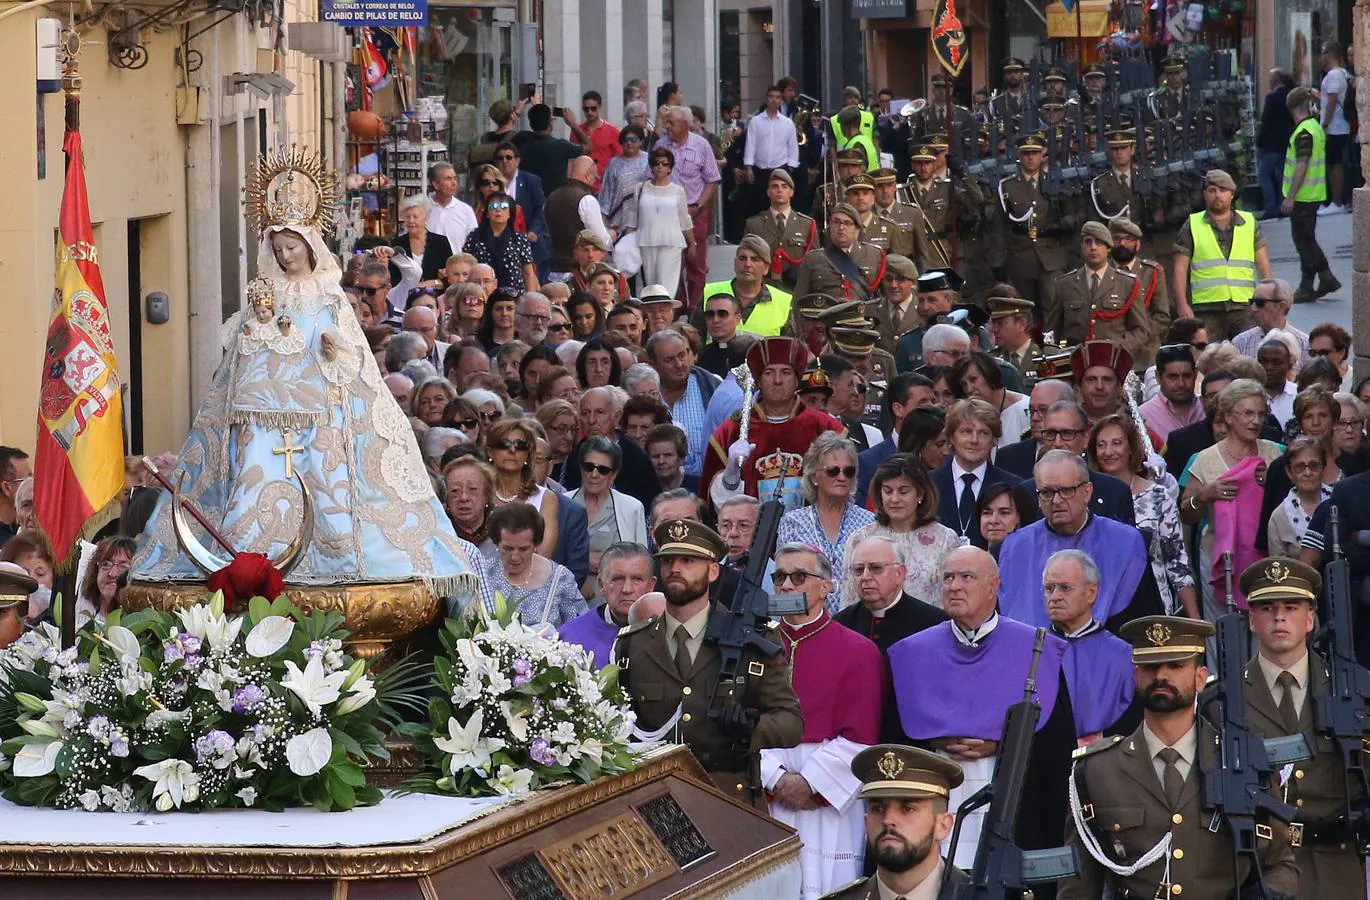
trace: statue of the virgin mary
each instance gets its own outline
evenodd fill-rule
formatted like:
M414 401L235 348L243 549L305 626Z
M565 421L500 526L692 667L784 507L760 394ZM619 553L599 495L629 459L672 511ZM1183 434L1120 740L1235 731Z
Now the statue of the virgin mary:
M341 272L323 237L331 222L335 185L317 157L293 149L265 156L254 175L247 196L248 217L260 237L258 275L248 287L248 305L224 324L224 355L184 445L172 480L237 552L255 552L274 558L290 548L312 508L312 539L287 576L286 585L394 584L421 580L439 596L459 598L475 590L474 570L431 487L409 422L384 385L371 352L340 285ZM185 551L197 545L178 539L171 495L163 496L137 551L130 575L134 583L201 581L205 565Z

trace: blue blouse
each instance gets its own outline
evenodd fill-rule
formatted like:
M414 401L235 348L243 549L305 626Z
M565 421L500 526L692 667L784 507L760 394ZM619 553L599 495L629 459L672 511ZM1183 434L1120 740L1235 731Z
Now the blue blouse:
M830 540L818 520L816 506L805 506L786 512L780 520L776 547L791 542L807 543L820 548L831 562L834 574L832 590L828 594L825 605L828 612L833 615L843 607L842 586L845 576L844 551L854 532L875 521L875 515L867 509L849 504L842 517L836 540Z

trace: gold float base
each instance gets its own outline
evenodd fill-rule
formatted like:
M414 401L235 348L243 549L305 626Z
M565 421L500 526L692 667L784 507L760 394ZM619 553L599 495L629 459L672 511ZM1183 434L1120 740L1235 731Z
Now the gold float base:
M441 611L441 601L422 581L384 584L286 585L285 596L295 605L305 611L335 611L344 615L350 635L347 643L350 654L365 659L377 659L403 644L407 638L434 621ZM207 595L204 584L132 582L127 586L122 603L124 609L135 611L150 608L168 612L203 602Z

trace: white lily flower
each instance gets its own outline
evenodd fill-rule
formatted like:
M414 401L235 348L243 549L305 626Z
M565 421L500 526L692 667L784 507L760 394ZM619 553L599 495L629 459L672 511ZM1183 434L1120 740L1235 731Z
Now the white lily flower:
M253 657L262 658L272 656L288 643L295 627L295 622L287 617L273 615L263 618L249 633L245 642L246 651Z
M483 773L488 772L492 754L505 746L503 739L482 737L483 713L478 710L473 714L464 727L459 726L455 717L448 719L449 738L435 738L434 743L440 750L452 756L448 769L454 776L464 769L470 768Z
M376 698L376 692L374 683L368 676L363 676L354 681L347 696L341 701L335 711L339 715L345 715L360 709Z
M57 756L65 744L61 741L53 741L46 743L30 743L20 748L13 761L13 776L18 778L27 777L41 777L54 771Z
M503 795L515 796L529 792L533 773L530 769L521 768L516 770L508 765L501 765L494 779L490 780L491 785L498 794Z
M302 672L292 660L285 661L287 674L280 684L296 694L316 717L322 716L322 707L339 699L341 685L348 675L343 671L325 674L323 664L320 658L316 656L310 659Z
M331 737L325 728L316 728L291 738L287 744L285 753L290 770L295 774L302 777L314 775L327 765L332 755L333 745Z
M515 712L511 701L501 701L500 709L503 714L505 722L510 731L511 736L517 741L522 743L528 741L528 719L525 713Z
M191 764L182 760L168 759L136 769L133 773L155 783L154 794L156 808L160 811L165 812L197 800L199 795L199 775L195 773Z
M221 614L216 615L208 606L198 605L178 610L178 615L186 631L207 642L213 650L222 652L230 648L236 640L243 625L243 619L237 618L230 620Z

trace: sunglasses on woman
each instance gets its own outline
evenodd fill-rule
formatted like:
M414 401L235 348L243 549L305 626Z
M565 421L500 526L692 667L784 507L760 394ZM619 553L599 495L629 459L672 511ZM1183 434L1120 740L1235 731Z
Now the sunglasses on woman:
M468 418L457 421L455 424L463 431L471 431L477 428L479 424L478 420L475 418Z
M671 168L671 163L663 160L652 161L651 166L653 168Z
M848 465L844 467L836 466L829 466L824 469L825 474L830 478L835 478L841 475L849 479L854 478L857 472L857 467Z
M531 445L528 441L519 439L497 441L490 445L492 449L525 452L531 449Z
M548 330L552 332L563 332L570 331L571 327L570 323L557 323L550 325Z
M495 422L501 417L502 413L495 411L483 412L478 413L481 422L488 424ZM517 449L527 449L529 445L526 441L520 441L521 446Z
M506 210L510 209L510 203L506 201L497 201L489 204L489 209L494 210Z
M501 182L494 180L482 180L478 183L482 187L501 187L503 186Z
M587 461L581 464L582 471L587 474L594 473L604 476L610 475L613 471L612 467L608 466L595 464Z

